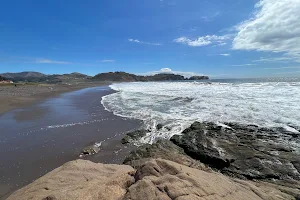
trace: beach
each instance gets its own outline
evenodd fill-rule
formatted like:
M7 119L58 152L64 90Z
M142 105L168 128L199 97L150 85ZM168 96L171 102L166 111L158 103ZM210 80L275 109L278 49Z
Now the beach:
M94 81L96 82L81 82L74 84L41 84L37 83L15 84L0 84L0 115L11 110L33 104L45 99L56 96L63 93L74 91L85 88L92 87L101 86L110 84L110 82L100 82Z
M1 129L0 142L1 159L0 170L0 195L1 199L5 199L10 193L23 186L28 184L52 170L71 160L78 159L81 152L84 147L95 144L101 145L100 152L92 156L84 157L84 159L89 159L95 162L110 163L122 163L125 157L133 147L122 145L120 141L125 133L131 130L137 129L142 123L138 120L131 120L127 118L119 117L105 110L101 103L102 97L115 92L106 86L87 88L79 90L82 85L77 87L56 87L53 92L47 92L47 88L35 86L17 87L17 90L23 91L23 93L19 93L14 96L7 97L10 101L1 107L0 125ZM1 95L7 90L2 87ZM29 96L26 91L34 91ZM64 91L73 91L74 92L62 93ZM12 110L5 113L5 110Z

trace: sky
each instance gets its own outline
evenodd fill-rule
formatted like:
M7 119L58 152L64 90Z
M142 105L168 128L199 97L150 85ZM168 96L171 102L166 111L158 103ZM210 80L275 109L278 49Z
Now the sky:
M79 0L53 0L49 1L33 0L2 0L0 8L0 73L5 72L36 71L48 74L56 74L78 72L93 75L103 72L114 71L124 71L137 74L151 74L160 72L177 73L187 76L198 75L208 75L213 78L274 77L300 77L300 0L168 0L91 0L87 1Z

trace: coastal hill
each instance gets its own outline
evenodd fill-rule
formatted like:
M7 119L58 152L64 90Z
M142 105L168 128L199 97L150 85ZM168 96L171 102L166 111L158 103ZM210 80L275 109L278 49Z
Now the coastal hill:
M105 81L128 81L126 82L135 81L146 81L144 82L151 81L171 81L190 80L202 80L209 79L209 77L207 76L194 76L190 78L185 78L184 76L180 75L165 73L161 73L153 75L145 76L141 76L124 72L109 72L107 73L102 73L98 74L92 78L92 80Z
M63 75L58 74L48 75L37 72L21 72L19 73L6 73L0 74L1 76L11 80L15 82L38 82L45 83L43 82L49 83L53 83L68 82L74 80L78 80L78 79L82 80L86 80L91 77L84 74L79 73L75 72L70 74L61 74Z
M98 74L92 78L92 80L105 81L123 81L127 82L136 81L156 81L181 80L185 80L185 78L184 77L180 75L170 74L158 74L150 76L141 76L124 72L110 72L106 73L102 73Z
M207 76L194 76L190 78L185 78L184 76L173 74L163 74L165 73L159 74L146 76L142 76L128 73L124 72L114 72L102 73L98 74L93 77L83 74L75 72L70 74L61 74L63 75L58 74L48 75L37 72L22 72L18 73L6 73L0 74L2 77L6 78L15 82L20 82L53 83L68 83L76 81L84 82L97 81L109 81L126 82L141 81L145 82L150 81L168 81L191 80L204 80L210 78Z
M0 81L5 81L8 80L4 77L0 76Z
M47 75L37 72L21 72L17 73L6 73L0 74L3 78L4 77L8 79L10 79L14 80L12 79L31 78L39 78L44 77Z

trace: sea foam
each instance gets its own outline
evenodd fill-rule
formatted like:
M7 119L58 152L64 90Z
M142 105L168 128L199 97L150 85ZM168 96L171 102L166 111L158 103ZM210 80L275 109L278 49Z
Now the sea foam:
M179 134L192 123L195 121L207 121L219 123L226 122L235 122L245 124L252 124L264 127L283 127L289 130L299 131L296 127L300 127L300 82L278 82L244 83L214 83L192 82L153 82L139 83L128 83L114 84L109 87L118 92L106 96L102 98L102 103L106 109L119 116L143 120L147 129L152 130L150 134L143 139L142 143L151 143L157 138L170 138L175 134ZM164 128L160 130L155 129L157 124L163 124Z

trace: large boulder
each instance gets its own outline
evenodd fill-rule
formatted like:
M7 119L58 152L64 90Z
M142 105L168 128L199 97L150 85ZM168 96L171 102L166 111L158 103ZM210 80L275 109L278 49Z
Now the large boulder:
M143 137L146 136L147 133L149 133L149 131L144 129L140 129L142 130L138 130L127 133L123 139L121 141L122 144L125 144L132 143L136 142Z
M176 135L171 138L171 141L177 145L183 148L186 153L193 158L199 160L203 163L208 164L212 167L219 169L225 168L230 166L231 158L227 157L222 154L222 150L217 147L214 138L207 137L207 130L204 124L200 123L194 123L187 129L183 131L182 135Z
M29 185L17 191L10 196L7 200L41 200L45 199L55 200L69 200L73 199L84 200L92 200L121 199L125 194L129 186L134 183L134 178L130 175L135 173L135 171L132 167L125 165L108 165L97 163L98 164L85 160L78 160L67 163L35 181Z
M81 157L83 157L96 154L100 151L100 146L99 146L95 144L93 145L91 145L86 147L81 151L80 156Z

